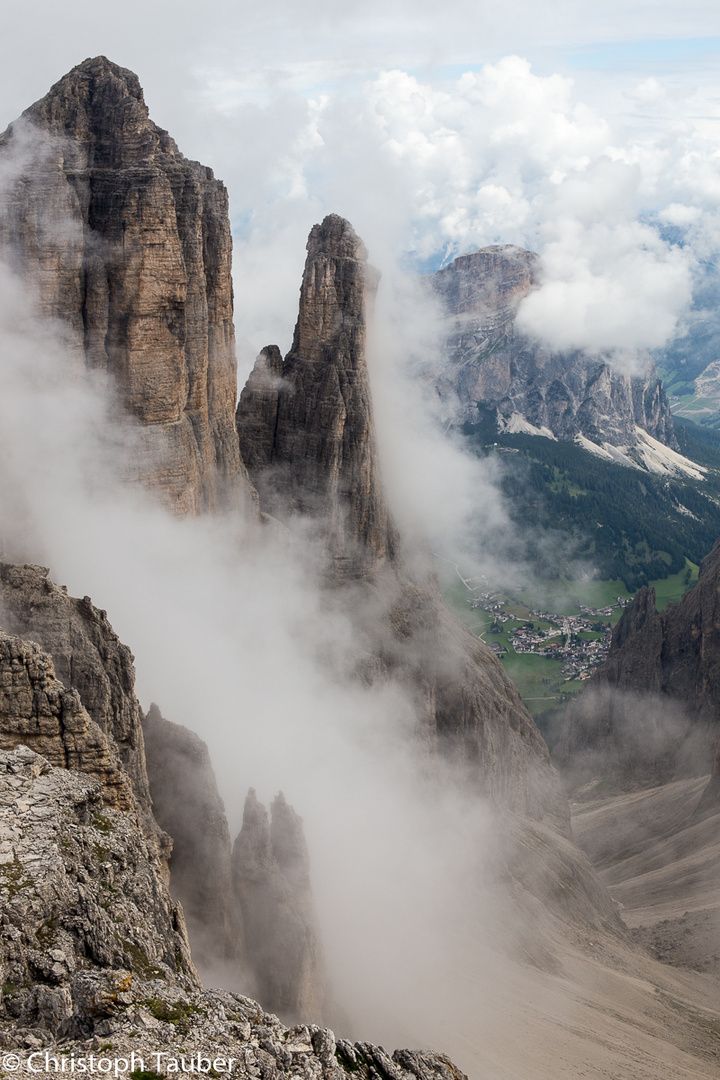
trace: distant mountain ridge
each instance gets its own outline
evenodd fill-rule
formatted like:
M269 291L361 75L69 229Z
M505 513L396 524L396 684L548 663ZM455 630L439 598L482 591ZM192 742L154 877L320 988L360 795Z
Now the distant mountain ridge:
M631 376L620 372L603 358L577 350L557 351L529 339L515 326L519 303L541 282L540 256L510 244L485 248L463 255L434 275L430 283L447 313L446 360L437 378L438 393L450 402L455 397L455 420L475 422L478 405L495 411L498 431L539 435L566 441L572 440L603 459L660 473L703 475L680 455L669 404L657 373L648 356L645 375Z

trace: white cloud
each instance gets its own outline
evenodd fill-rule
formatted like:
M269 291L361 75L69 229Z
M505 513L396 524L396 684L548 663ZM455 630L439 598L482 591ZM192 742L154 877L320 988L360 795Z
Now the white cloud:
M650 227L635 223L609 227L604 224L582 228L576 221L567 221L558 227L557 236L544 250L542 286L522 301L518 314L518 328L558 349L581 349L601 353L614 353L623 366L632 363L634 352L663 346L676 330L680 313L688 306L691 296L691 277L687 260L680 250L668 250Z

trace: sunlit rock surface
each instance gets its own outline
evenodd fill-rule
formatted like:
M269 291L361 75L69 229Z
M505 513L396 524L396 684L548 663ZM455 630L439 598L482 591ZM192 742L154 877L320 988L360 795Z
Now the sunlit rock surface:
M106 612L95 607L89 597L79 599L69 596L66 590L52 582L45 567L0 562L0 626L6 631L38 643L51 658L55 674L68 690L76 691L89 715L102 732L107 743L121 763L147 834L168 854L168 842L153 817L146 767L142 727L142 712L135 693L134 659L130 649L119 640L108 620Z
M254 496L239 455L234 426L236 382L231 271L232 246L226 190L210 169L184 158L169 135L150 120L137 75L99 56L75 67L0 137L3 182L0 186L0 248L34 287L42 312L65 323L68 345L92 367L108 371L127 411L141 423L145 447L139 467L142 477L178 513L194 513L229 505L252 506Z
M80 1030L127 1003L122 996L135 978L142 981L158 979L164 985L186 991L199 989L180 912L174 905L159 872L159 864L147 846L134 814L121 812L106 803L107 785L79 771L53 767L46 758L21 745L11 752L0 751L0 899L2 906L0 957L4 980L0 1024L43 1029L47 1037ZM120 998L109 996L113 988ZM3 722L8 711L2 706Z

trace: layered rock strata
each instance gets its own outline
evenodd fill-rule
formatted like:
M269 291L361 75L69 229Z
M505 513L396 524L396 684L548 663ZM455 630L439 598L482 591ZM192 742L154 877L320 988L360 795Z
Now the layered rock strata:
M236 416L241 446L260 494L261 509L277 516L306 537L309 524L325 556L325 576L337 587L336 602L351 615L368 650L357 666L366 681L396 679L405 687L415 706L419 733L431 750L453 758L474 787L509 808L553 821L562 829L568 828L568 808L545 746L517 692L491 651L447 612L442 603L438 584L426 563L421 571L410 570L383 494L365 352L368 297L376 290L377 274L367 268L367 253L348 222L333 214L311 230L292 350L281 365L277 348L264 349L240 399Z
M17 1026L44 1029L47 1036L82 1031L96 1017L116 1013L128 1003L124 995L134 981L157 981L177 991L199 990L199 981L192 964L181 911L172 901L160 875L157 860L147 846L134 815L116 810L105 801L107 788L87 774L56 767L24 745L0 754L0 901L2 908L0 959L4 981L0 1018ZM8 716L3 702L3 721Z
M135 802L131 788L117 755L101 729L88 715L76 691L67 689L56 679L52 659L34 643L0 632L0 747L8 751L22 744L30 747L56 766L86 773L100 781L105 802L113 808L128 811L135 810Z
M0 192L0 251L21 271L37 295L42 312L65 323L68 344L90 367L109 371L124 407L142 425L140 474L177 513L197 513L222 506L253 505L254 494L241 461L234 426L236 392L230 231L226 190L209 168L185 159L169 135L150 120L137 76L98 56L75 67L0 136L0 153L5 179Z
M614 631L607 662L589 679L578 698L566 709L554 754L563 767L578 772L663 780L676 775L701 775L709 770L720 726L720 541L701 564L698 583L679 600L661 613L656 610L654 589L644 586L625 610Z
M7 631L38 643L51 656L55 674L67 689L76 691L89 715L102 732L109 746L119 759L147 835L167 853L169 849L167 838L158 827L153 814L146 767L142 723L142 712L134 690L135 676L132 653L118 638L108 620L106 612L94 606L89 597L79 599L68 596L67 590L52 583L47 568L0 562L0 625Z
M540 260L536 254L508 244L482 249L462 256L434 276L430 283L447 316L446 362L438 375L437 386L458 420L476 422L478 405L496 410L500 428L522 421L566 441L582 436L596 443L630 448L637 442L637 426L673 449L678 449L668 402L654 367L649 361L645 375L633 377L622 374L599 357L577 351L557 352L530 340L515 325L519 303L540 283Z

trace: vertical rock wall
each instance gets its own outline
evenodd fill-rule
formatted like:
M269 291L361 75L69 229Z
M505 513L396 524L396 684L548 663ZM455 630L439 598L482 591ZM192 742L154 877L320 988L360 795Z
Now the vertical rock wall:
M324 966L310 883L309 858L300 819L280 793L272 803L270 819L251 788L245 803L242 829L235 842L231 859L235 892L242 908L248 951L257 979L256 994L265 1007L284 1017L302 1020L324 1015L326 1007Z
M236 386L231 268L232 246L226 190L208 168L184 158L169 135L150 120L138 79L133 73L97 56L75 67L0 137L0 157L7 179L0 190L0 247L35 288L43 312L64 322L70 347L92 367L109 371L126 410L140 422L145 438L141 475L177 513L190 513L253 502L254 494L240 458L234 426Z
M376 450L375 431L365 354L367 296L375 291L378 275L367 265L367 252L348 222L333 214L311 230L293 345L280 368L278 350L273 345L262 352L239 401L236 419L243 456L262 494L262 508L281 517L299 514L314 520L327 554L330 575L335 582L363 579L391 560L398 544L397 534L385 503Z

